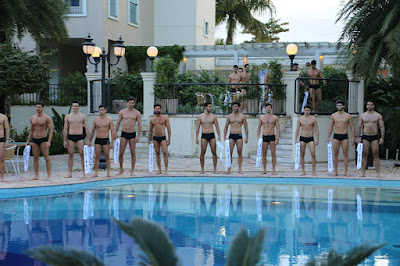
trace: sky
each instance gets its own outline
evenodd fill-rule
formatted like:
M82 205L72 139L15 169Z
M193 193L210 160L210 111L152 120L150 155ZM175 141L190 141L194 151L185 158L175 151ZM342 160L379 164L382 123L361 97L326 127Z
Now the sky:
M289 31L278 35L281 42L313 42L322 41L336 42L338 39L342 30L343 24L342 22L335 23L342 4L343 0L273 0L276 11L274 17L282 22L289 22ZM234 39L234 43L237 44L241 43L246 40L251 40L251 35L247 34L241 34L238 29ZM220 24L216 30L216 38L222 38L226 39L226 24ZM256 15L256 18L266 23L269 19L269 14L262 15Z

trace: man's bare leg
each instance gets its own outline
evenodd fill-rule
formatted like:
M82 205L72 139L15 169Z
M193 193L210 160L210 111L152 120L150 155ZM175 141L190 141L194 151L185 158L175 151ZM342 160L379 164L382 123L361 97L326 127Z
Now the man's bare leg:
M166 140L164 140L161 142L161 146L163 154L164 160L165 170L164 174L167 175L168 175L168 148ZM160 169L161 171L161 168Z
M219 173L217 171L217 162L216 145L216 140L215 138L211 140L210 139L209 143L213 157L213 162L214 174L215 174Z
M312 175L315 176L316 176L316 163L315 150L315 146L314 141L312 141L308 143L308 147L312 158Z
M49 154L49 147L46 147L46 142L44 142L40 144L40 149L46 162L46 166L48 179L49 181L51 178L51 162Z
M365 140L363 140L363 150L362 167L362 173L361 177L365 177L366 167L367 169L367 163L370 147L370 142Z
M333 139L332 142L333 156L334 172L334 176L338 176L338 160L341 141L337 140L338 139Z
M300 162L302 170L302 174L300 175L304 176L306 175L305 168L304 155L305 157L306 143L302 141L300 143Z
M73 161L74 155L75 146L75 142L71 141L72 140L67 140L68 159L68 174L64 177L67 178L71 178L72 176Z
M4 180L5 172L5 146L4 148L5 143L3 142L1 143L0 144L0 171L1 181L6 181Z
M342 139L341 143L343 155L343 159L345 171L344 174L346 176L348 176L348 156L349 144L349 140L347 139L343 140Z
M273 169L272 174L275 175L276 173L276 146L275 141L270 141L272 142L269 142L271 152L272 162L272 167Z
M267 156L268 146L268 142L263 142L262 147L262 156L263 156L262 158L263 170L262 174L266 174L267 172Z
M102 146L98 144L95 144L95 157L96 155L95 163L94 167L95 173L92 177L98 177L98 173L99 165L101 154Z
M235 141L237 142L236 143L238 155L239 174L243 174L242 167L243 158L242 154L243 146L243 139L239 139Z
M160 143L158 141L154 141L153 139L154 149L154 150L156 154L156 162L158 167L158 171L157 174L162 174L161 166L160 149Z
M316 110L315 108L314 112L317 112L318 108L321 103L322 99L321 90L321 88L315 90L316 98L315 96L316 100Z
M110 155L110 145L103 145L103 150L106 161L107 175L107 177L110 177L111 165L110 158L109 153Z
M122 175L124 171L123 166L124 154L128 141L128 140L122 137L120 139L120 146L119 157L119 161L120 169L117 175Z
M229 139L230 148L231 162L231 167L232 165L233 152L235 145L235 140L231 139ZM232 167L228 168L226 174L230 174L231 172L231 168Z
M35 144L33 144L31 145L32 149L32 153L34 158L34 176L33 180L38 180L39 178L39 163L40 149L39 145Z
M312 112L316 112L316 99L315 90L312 88L311 87L309 91L312 102L312 106L313 108Z
M375 166L377 175L378 178L382 177L380 173L380 167L379 150L379 144L378 140L374 140L373 142L372 140L371 147L374 159Z
M84 151L84 140L81 140L77 142L77 146L78 150L81 160L82 169L83 175L82 173L83 178L86 178L85 168Z
M136 158L136 143L135 138L133 138L129 140L129 144L131 155L131 169L130 174L133 175L135 170Z
M204 174L204 167L205 159L205 155L207 148L208 142L207 140L202 138L201 141L201 151L200 158L201 170L200 174Z

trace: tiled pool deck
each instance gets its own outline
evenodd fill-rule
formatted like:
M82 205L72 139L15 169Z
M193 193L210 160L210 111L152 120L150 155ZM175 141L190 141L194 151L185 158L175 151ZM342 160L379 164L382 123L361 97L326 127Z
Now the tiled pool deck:
M187 158L169 157L169 177L179 176L180 177L200 177L205 176L218 178L231 177L274 177L283 178L287 177L302 178L317 178L346 179L391 180L396 180L400 181L400 168L395 168L394 164L400 162L392 160L381 160L381 168L382 178L377 178L375 170L368 170L365 178L360 176L361 172L357 170L354 161L349 163L349 176L343 176L343 163L339 162L339 176L335 177L327 171L327 164L323 163L317 164L317 176L311 176L311 165L306 163L306 168L307 176L301 176L299 171L294 170L294 165L287 163L279 163L278 157L277 171L277 175L271 175L271 171L270 160L267 165L268 175L261 175L261 168L256 168L254 159L243 158L243 168L244 174L238 174L237 162L234 157L232 173L228 175L224 173L223 163L218 162L218 166L219 174L212 174L212 159L206 159L206 172L204 176L199 173L200 169L198 158ZM130 167L130 157L124 160L125 173L121 176L117 176L119 166L113 163L112 164L111 178L107 178L104 170L99 171L99 177L92 178L93 172L88 175L88 178L83 180L79 156L76 154L74 158L74 166L73 177L68 179L64 178L67 172L67 155L57 155L51 156L52 164L52 176L51 181L47 181L44 158L40 158L40 180L32 180L33 175L32 162L27 173L21 173L18 178L14 174L11 165L8 163L9 174L6 174L6 182L0 182L0 188L17 188L36 187L75 184L119 178L131 178L129 167ZM138 158L136 164L136 170L133 178L152 177L161 177L154 172L150 173L148 170L148 158ZM23 169L22 163L19 168ZM164 164L162 159L162 168Z

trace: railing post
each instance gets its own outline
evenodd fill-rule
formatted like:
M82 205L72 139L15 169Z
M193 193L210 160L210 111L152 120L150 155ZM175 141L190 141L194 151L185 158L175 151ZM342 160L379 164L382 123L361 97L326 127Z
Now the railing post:
M92 96L91 98L90 86L90 82L94 80L100 80L101 78L101 73L89 72L85 73L85 74L87 81L87 98L88 96L87 103L89 108L88 109L88 113L90 113L90 106L94 106L92 107L96 108L96 106L100 105L102 101L101 96L101 88L96 87L98 86L93 86L93 90L97 90L92 92Z
M290 71L288 72L284 72L283 75L283 83L287 85L286 88L286 98L285 105L286 115L289 116L294 116L295 114L294 107L296 97L295 92L295 81L297 77L298 79L299 73L298 71Z
M354 99L354 102L350 103L351 102L347 103L349 104L348 109L358 113L358 114L362 114L364 111L364 79L359 79L359 82L355 83L358 84L353 86L353 88L357 91L349 91L349 100ZM347 71L346 73L349 81L355 80L354 76L351 71ZM350 106L350 104L352 104L355 106ZM351 88L349 85L349 89Z
M142 72L141 74L143 82L143 114L142 119L145 120L149 119L149 117L153 115L153 113L154 107L153 109L154 101L154 86L156 77L156 73L154 72Z

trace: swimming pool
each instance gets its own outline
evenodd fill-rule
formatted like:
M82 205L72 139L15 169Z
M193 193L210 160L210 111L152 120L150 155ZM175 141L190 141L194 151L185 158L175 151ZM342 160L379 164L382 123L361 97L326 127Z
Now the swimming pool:
M334 248L341 253L363 243L370 242L376 243L389 242L386 246L376 252L365 261L365 265L400 265L400 235L399 231L400 211L400 188L397 183L372 181L301 179L229 178L213 183L211 178L186 179L182 178L149 178L87 185L73 186L4 191L0 204L0 265L34 265L34 261L24 254L25 250L43 245L81 248L93 252L108 265L136 265L141 253L136 244L110 221L111 216L126 222L134 217L141 217L154 221L165 229L175 246L182 265L224 265L229 244L240 228L245 227L251 234L263 227L267 228L262 264L268 265L301 265L318 254ZM67 193L60 194L60 189Z

